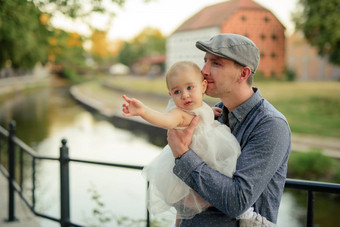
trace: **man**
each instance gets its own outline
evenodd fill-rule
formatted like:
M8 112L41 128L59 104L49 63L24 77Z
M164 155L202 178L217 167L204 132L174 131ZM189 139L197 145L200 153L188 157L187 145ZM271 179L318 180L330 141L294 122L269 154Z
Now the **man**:
M199 120L196 116L186 130L179 130L173 129L168 131L168 142L176 159L173 172L213 206L191 219L181 221L180 227L190 226L195 227L238 226L239 224L236 218L249 208L253 207L255 212L266 218L271 222L276 223L280 202L284 187L287 169L287 163L291 148L291 136L289 126L284 116L261 96L259 89L252 87L253 76L259 64L259 51L255 44L246 37L234 34L221 34L213 37L208 41L198 41L195 46L205 52L205 63L201 73L208 82L207 95L221 99L217 106L223 109L222 114L217 120L228 125L241 146L241 154L238 159L236 169L232 179L211 168L198 157L189 147L194 129Z

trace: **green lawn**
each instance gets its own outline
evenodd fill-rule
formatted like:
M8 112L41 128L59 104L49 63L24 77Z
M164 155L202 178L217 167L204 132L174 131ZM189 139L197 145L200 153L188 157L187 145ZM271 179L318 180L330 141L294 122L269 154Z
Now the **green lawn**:
M340 138L340 82L269 82L267 83L263 82L254 85L259 87L263 96L269 100L275 107L285 115L289 122L292 132L296 133L311 134L323 136L334 137Z
M271 102L275 107L285 115L289 123L293 133L310 134L321 136L340 138L340 82L286 82L278 81L276 82L255 82L254 86L259 87L264 98ZM130 77L111 77L107 82L116 86L122 87L139 91L167 95L167 90L164 79L150 79Z

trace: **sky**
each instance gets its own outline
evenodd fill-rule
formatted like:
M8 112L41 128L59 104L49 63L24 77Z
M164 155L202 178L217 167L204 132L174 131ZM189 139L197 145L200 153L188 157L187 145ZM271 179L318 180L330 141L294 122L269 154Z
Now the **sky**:
M99 28L108 31L108 39L112 40L117 39L122 39L129 40L138 34L146 27L158 28L164 35L169 35L173 32L186 20L205 7L211 5L225 1L221 0L156 0L146 3L142 0L126 0L124 7L120 8L116 7L112 9L117 13L113 20L109 20L108 17L98 15L90 19L94 25ZM291 14L296 8L298 0L253 0L269 10L275 15L286 28L286 34L291 34L294 29L294 24L291 20ZM90 31L87 26L78 21L79 22L72 22L58 15L52 22L56 27L59 27L69 31L75 31L85 35L89 35Z

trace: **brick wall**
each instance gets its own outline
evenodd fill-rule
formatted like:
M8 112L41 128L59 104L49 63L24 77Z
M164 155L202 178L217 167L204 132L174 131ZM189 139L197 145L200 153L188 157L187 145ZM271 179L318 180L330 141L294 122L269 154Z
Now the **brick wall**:
M246 36L252 40L256 44L259 49L261 57L260 58L260 64L257 71L261 71L266 77L273 76L281 76L285 69L285 38L284 31L285 29L282 25L271 12L264 10L240 10L236 12L222 25L221 30L222 33L235 33Z

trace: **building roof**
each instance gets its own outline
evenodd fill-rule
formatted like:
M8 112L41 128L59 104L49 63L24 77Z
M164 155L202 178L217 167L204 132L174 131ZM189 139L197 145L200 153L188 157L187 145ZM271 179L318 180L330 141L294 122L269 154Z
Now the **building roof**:
M232 14L238 10L242 9L263 10L269 11L267 9L255 2L251 0L231 0L216 4L206 7L190 18L177 28L175 32L191 30L199 29L209 27L221 26Z

